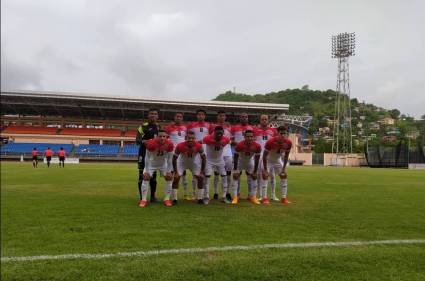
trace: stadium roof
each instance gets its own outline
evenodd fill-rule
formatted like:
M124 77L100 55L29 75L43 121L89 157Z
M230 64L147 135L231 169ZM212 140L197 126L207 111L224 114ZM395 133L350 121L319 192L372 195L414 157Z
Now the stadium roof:
M217 101L199 101L165 100L145 98L138 98L123 96L114 96L91 94L36 91L1 91L1 115L21 115L26 116L30 115L51 116L103 119L118 119L127 120L145 118L149 108L159 108L162 119L172 119L172 115L178 111L191 115L199 108L206 110L208 115L215 114L218 110L223 110L229 115L235 116L244 111L250 115L257 115L261 113L268 114L281 114L287 112L289 108L288 104L256 103Z

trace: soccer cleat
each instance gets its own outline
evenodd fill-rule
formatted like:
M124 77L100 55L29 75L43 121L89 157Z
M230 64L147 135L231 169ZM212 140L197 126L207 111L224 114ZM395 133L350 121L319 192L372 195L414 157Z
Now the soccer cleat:
M218 200L218 194L215 193L213 196L214 201L215 200Z
M164 206L165 206L169 207L173 205L171 200L164 200L163 202Z
M173 200L172 201L172 205L177 205L178 203L179 202L175 199Z
M270 203L269 199L267 197L263 197L265 198L262 198L262 204L267 205L271 204Z
M210 204L209 203L209 198L204 198L203 200L203 204L206 205Z
M139 205L140 208L142 208L146 207L147 203L147 201L145 200L140 200Z
M232 204L238 204L239 199L238 196L235 196L232 201Z
M272 196L273 201L280 201L278 197L274 195L273 194L273 198Z
M228 194L227 192L226 197L227 201L230 201L231 203L232 199L232 198L229 192Z
M249 201L254 204L261 204L261 203L258 199L258 198L254 196L250 196L252 197L249 197Z
M203 199L198 199L197 203L201 205L203 205L204 204Z
M281 201L282 204L287 205L291 203L290 200L289 202L287 198L282 198Z

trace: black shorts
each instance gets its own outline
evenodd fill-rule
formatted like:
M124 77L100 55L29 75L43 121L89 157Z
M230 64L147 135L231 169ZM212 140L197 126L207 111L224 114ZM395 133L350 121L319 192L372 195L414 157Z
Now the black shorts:
M46 161L49 162L51 161L51 156L46 156Z
M60 156L59 158L59 162L60 161L64 162L65 161L65 157L64 156Z
M37 161L38 159L38 157L36 156L32 156L32 160L33 160Z

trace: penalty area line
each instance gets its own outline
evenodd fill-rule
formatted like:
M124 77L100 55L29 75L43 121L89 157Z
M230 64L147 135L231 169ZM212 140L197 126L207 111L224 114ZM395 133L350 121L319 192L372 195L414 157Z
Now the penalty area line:
M199 248L191 248L169 249L140 251L128 252L105 253L93 254L74 254L52 255L26 256L6 257L1 257L1 262L21 262L30 261L53 260L91 259L97 259L123 257L143 257L170 254L187 254L209 252L247 251L252 250L275 249L300 248L317 248L340 247L362 246L375 245L389 245L412 244L425 244L425 239L411 239L407 240L383 240L361 241L331 242L315 242L270 244L226 246Z

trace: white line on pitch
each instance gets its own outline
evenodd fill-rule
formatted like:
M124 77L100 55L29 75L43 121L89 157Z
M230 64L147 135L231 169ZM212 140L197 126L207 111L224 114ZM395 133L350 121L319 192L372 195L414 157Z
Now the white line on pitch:
M364 241L332 242L316 242L294 243L272 244L249 245L247 246L240 245L236 246L208 247L204 248L188 248L172 249L124 252L97 254L75 254L53 255L30 256L12 257L1 257L1 262L14 262L27 261L50 260L84 259L96 259L122 257L129 257L140 256L142 257L169 254L175 254L212 252L243 251L262 249L298 248L336 247L362 246L373 245L387 245L410 244L425 244L425 239L412 239L410 240L386 240Z

